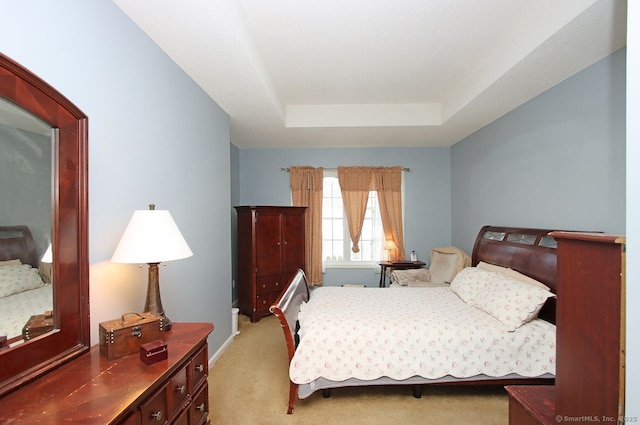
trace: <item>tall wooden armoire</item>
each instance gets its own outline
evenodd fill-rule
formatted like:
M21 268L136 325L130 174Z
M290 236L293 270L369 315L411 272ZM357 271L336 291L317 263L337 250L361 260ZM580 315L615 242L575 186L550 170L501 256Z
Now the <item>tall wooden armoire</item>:
M239 311L250 318L253 323L269 313L269 307L277 298L299 269L305 269L305 207L257 206L237 206L237 246Z

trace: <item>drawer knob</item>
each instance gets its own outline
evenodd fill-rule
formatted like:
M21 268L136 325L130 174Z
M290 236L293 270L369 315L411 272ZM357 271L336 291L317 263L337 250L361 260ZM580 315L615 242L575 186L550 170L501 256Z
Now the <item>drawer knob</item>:
M186 390L186 386L184 385L180 385L182 386L177 386L176 388L176 392L178 392L180 394L184 394L185 390Z
M151 414L152 419L153 418L158 422L160 422L162 419L162 412L160 411L157 412Z
M200 404L201 405L196 406L196 409L201 412L204 412L205 408L205 404L204 402Z
M195 370L201 373L204 371L204 367L203 364L200 364L195 367Z

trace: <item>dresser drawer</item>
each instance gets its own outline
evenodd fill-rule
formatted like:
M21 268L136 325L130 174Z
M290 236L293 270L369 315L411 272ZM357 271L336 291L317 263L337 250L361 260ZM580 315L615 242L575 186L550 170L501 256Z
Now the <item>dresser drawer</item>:
M187 376L188 372L187 364L172 376L167 387L169 406L169 411L172 416L176 415L187 400L190 395Z
M166 387L163 387L149 399L141 405L142 425L150 425L167 424L169 419L167 404L167 398Z
M184 410L182 413L175 421L172 425L192 425L192 424L189 420L189 410Z
M190 363L191 365L191 383L190 389L192 395L199 389L202 384L206 382L208 375L208 358L207 345L204 346L194 354Z
M121 425L141 425L141 415L139 411L134 412L136 413L131 414L128 418L124 420Z
M189 410L190 423L194 425L199 425L205 423L207 419L209 411L208 385L204 385L202 389L197 393L193 400Z

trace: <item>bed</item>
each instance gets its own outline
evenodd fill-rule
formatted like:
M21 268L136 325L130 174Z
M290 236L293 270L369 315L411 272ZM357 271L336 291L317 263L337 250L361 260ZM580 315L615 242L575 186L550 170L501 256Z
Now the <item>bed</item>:
M32 316L49 314L53 305L53 294L52 285L44 281L49 280L46 266L41 268L40 259L33 238L28 226L21 225L17 226L0 226L0 349L20 344L24 341L23 329Z
M472 266L461 271L449 286L432 288L370 288L322 287L309 290L304 273L300 271L270 309L282 324L288 352L290 384L288 414L293 412L296 398L303 399L320 390L326 394L332 388L367 385L411 385L417 398L422 385L552 383L555 373L555 299L557 259L555 241L547 234L553 230L491 226L484 226L477 235L472 254Z

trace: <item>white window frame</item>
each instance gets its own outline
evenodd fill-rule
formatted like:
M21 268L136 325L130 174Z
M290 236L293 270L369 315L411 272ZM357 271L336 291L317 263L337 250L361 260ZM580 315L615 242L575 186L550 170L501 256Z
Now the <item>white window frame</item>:
M384 240L382 240L376 245L379 245L380 259L376 260L366 261L327 261L323 252L322 264L324 269L329 268L379 268L378 262L385 260L385 254L383 250ZM351 240L346 217L343 218L343 254L349 252L351 249ZM325 169L323 175L323 179L326 177L333 177L337 178L337 170ZM404 222L404 172L402 178L402 198L403 224ZM375 209L379 211L379 206L375 204ZM380 221L380 227L382 230L382 224ZM324 236L323 238L323 246L324 244ZM324 218L324 211L323 213L323 220Z

